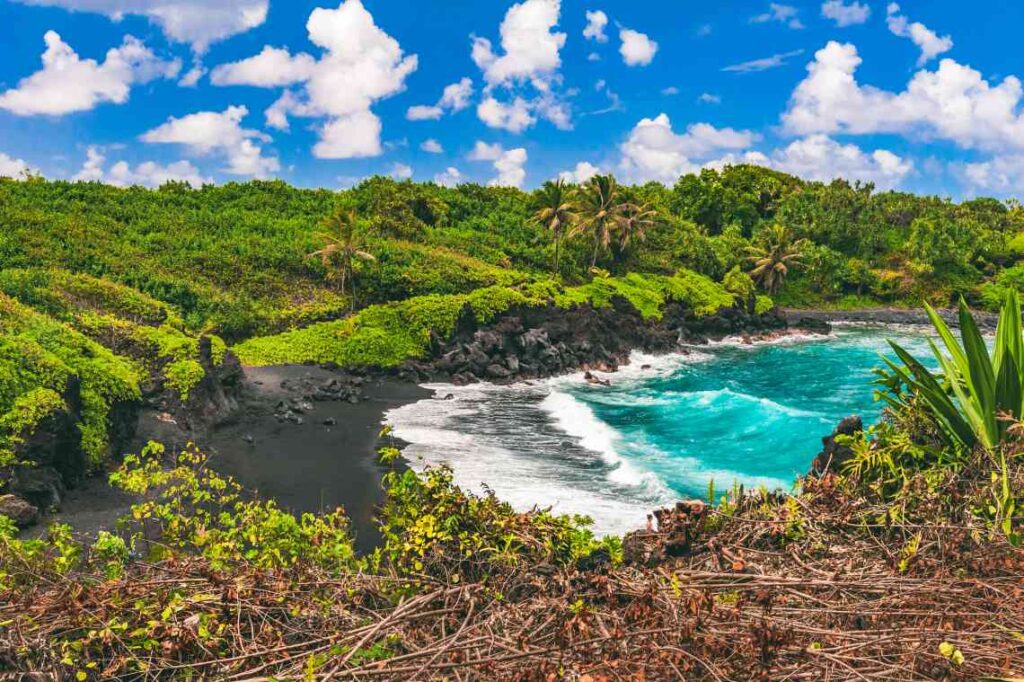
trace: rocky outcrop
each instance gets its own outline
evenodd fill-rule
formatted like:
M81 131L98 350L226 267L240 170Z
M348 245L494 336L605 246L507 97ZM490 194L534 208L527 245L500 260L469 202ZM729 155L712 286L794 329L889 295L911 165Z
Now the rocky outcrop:
M15 450L17 461L31 463L14 467L6 490L37 509L45 510L59 505L67 489L75 484L86 474L87 462L81 447L81 434L78 426L82 411L81 384L77 377L73 377L68 382L62 395L66 407L49 415L38 424L33 432L25 437Z
M843 442L846 438L858 437L864 430L862 419L855 415L844 418L829 436L822 438L823 449L812 462L811 475L822 476L826 473L840 473L843 467L853 456L853 450L849 445Z
M660 320L644 320L629 302L618 297L606 309L587 306L564 309L553 306L516 308L507 312L492 323L482 327L474 323L471 314L464 315L452 339L445 340L434 338L429 359L406 363L399 371L400 376L415 381L443 380L458 384L485 381L500 383L547 377L579 370L611 371L627 361L631 351L667 352L731 335L759 334L786 328L786 321L775 314L755 315L740 307L730 308L704 318L698 318L682 306L674 304L667 305Z
M22 498L12 494L0 495L0 516L5 516L11 519L18 528L25 528L35 524L39 516L39 509Z
M657 524L656 529L651 523L653 518L649 517L649 527L645 530L631 532L623 537L623 560L628 565L654 567L674 558L684 556L691 552L697 540L703 532L708 513L708 506L700 500L678 502L674 508L657 510L652 515Z

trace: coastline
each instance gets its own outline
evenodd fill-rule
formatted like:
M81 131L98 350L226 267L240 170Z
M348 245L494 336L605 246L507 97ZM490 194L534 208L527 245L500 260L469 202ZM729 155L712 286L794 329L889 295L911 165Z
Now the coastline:
M419 363L415 371L355 371L311 365L283 365L244 368L236 410L228 420L211 428L199 443L210 452L212 464L221 472L235 477L246 489L276 501L283 508L298 514L344 507L350 519L358 551L372 551L379 539L374 510L384 501L382 478L389 468L378 464L379 434L388 411L433 397L434 391L421 385L459 378L424 375L433 368ZM566 331L567 347L576 351L576 363L555 365L540 375L493 377L482 372L473 379L498 385L592 371L612 375L629 364L629 355L635 350L667 355L682 347L693 348L732 337L781 337L808 332L821 334L831 322L857 322L873 324L926 324L927 318L922 311L891 309L856 311L779 310L780 326L768 325L755 331L737 322L688 334L688 344L675 332L651 345L646 337L623 334L621 346L599 358L577 350L619 326L611 323L582 333L571 325ZM108 486L104 475L86 480L67 495L58 513L47 515L26 535L39 535L50 522L69 522L80 532L91 535L114 527L114 521L128 511L133 499ZM324 387L339 382L358 382L354 395L315 397ZM452 344L477 345L493 331L475 330ZM518 352L514 343L494 343L510 356ZM531 320L526 328L551 328L548 320ZM406 468L410 463L402 455L391 467ZM282 405L293 417L280 418ZM507 338L523 332L505 332Z
M783 307L778 309L790 326L798 326L802 323L813 322L830 324L835 323L850 323L880 325L920 325L931 326L931 321L923 308L903 308L887 307L844 310L810 309L788 308ZM976 310L972 312L979 327L983 329L995 329L998 321L998 314ZM951 308L943 308L936 310L945 321L952 326L958 326L958 310Z

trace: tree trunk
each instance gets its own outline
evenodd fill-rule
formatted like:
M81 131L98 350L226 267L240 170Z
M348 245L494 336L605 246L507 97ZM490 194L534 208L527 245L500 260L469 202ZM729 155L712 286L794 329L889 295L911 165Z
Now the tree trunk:
M598 257L601 241L600 235L600 231L595 231L594 248L592 256L591 267L592 269L596 267L596 262Z
M555 249L554 270L554 274L558 275L560 271L560 253L561 239L560 235L556 235L555 240Z

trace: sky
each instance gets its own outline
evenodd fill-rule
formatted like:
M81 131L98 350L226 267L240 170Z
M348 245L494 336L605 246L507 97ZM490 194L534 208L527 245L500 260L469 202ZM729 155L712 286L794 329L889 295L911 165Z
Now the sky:
M952 197L1024 196L1024 55L1017 43L1024 5L1006 0L907 0L899 4L862 0L791 1L520 0L0 0L0 176L36 173L52 178L157 186L170 179L202 184L277 177L298 186L344 188L374 174L449 184L471 182L532 188L559 176L578 182L608 171L626 182L674 182L679 175L733 163L755 163L816 180L844 177L878 186Z

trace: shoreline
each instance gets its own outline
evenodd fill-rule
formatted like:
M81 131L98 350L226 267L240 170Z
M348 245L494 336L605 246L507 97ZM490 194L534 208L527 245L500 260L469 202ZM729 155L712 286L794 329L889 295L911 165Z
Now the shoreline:
M889 325L914 325L931 326L931 322L924 308L904 308L888 307L841 310L789 308L780 307L779 311L790 326L799 326L802 322L833 323L852 323L884 326ZM981 329L995 329L998 322L998 314L977 310L971 310L975 320ZM958 310L951 308L936 309L944 321L951 326L958 326Z
M382 445L379 435L388 411L435 396L435 392L421 385L427 382L414 375L382 371L358 372L315 365L278 365L265 367L245 366L238 409L230 419L210 429L201 443L219 472L235 477L246 489L276 502L283 508L298 514L345 507L359 552L371 551L380 541L374 512L384 500L382 478L389 470L410 466L403 453L390 468L377 462L377 449ZM67 494L59 512L47 515L25 533L31 537L44 533L49 522L70 523L78 533L90 534L114 528L114 521L129 510L133 499L107 485L105 475L87 479ZM752 334L754 344L800 333L820 334L830 322L865 322L879 325L928 323L923 311L826 311L779 309L787 328ZM338 382L359 382L355 397L314 398L320 388ZM602 367L588 367L597 373L614 375L629 362ZM290 418L282 419L279 413L282 405L302 405ZM731 333L708 333L704 340L711 343L738 335ZM550 375L568 376L589 370L586 364ZM517 380L478 377L481 382L504 386ZM686 351L670 350L653 354L664 355ZM697 349L701 344L686 345Z

